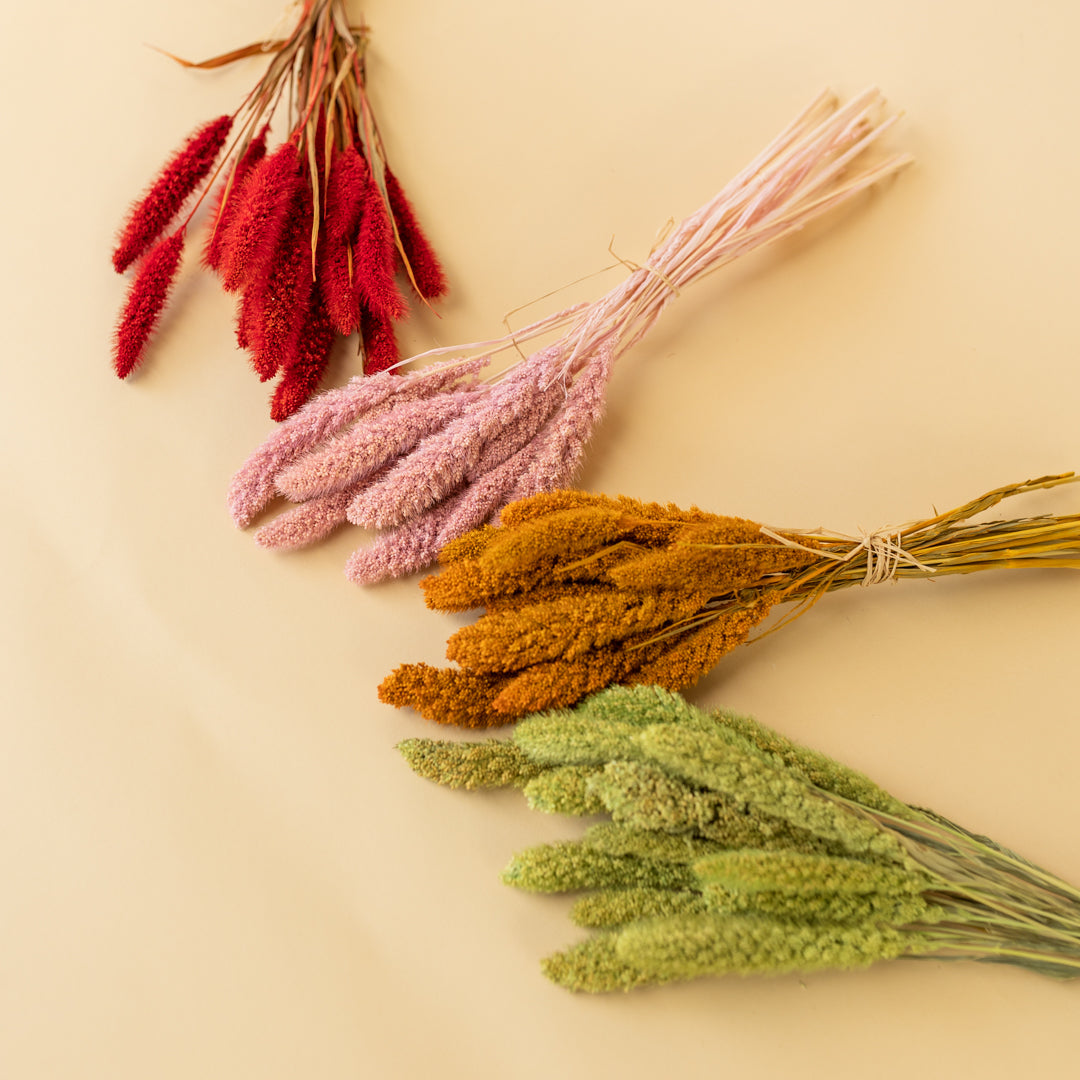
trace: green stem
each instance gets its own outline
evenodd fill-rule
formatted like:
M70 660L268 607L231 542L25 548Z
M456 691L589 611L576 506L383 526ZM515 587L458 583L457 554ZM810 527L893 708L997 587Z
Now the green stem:
M942 951L947 950L950 955L958 955L983 960L1000 959L1022 964L1026 962L1034 966L1049 964L1074 970L1076 975L1080 975L1080 956L1070 956L1031 950L997 947L988 947L977 944L966 944L962 941L953 943L946 938L942 940ZM933 958L933 952L919 955Z
M1075 949L1080 949L1080 935L1076 932L1071 933L1041 924L1033 925L1026 920L1015 919L1004 913L988 917L968 907L945 902L938 904L945 910L955 914L959 922L966 926L978 926L999 930L1014 930L1038 937L1048 937L1057 938Z
M1008 872L1038 888L1054 900L1051 910L1058 910L1062 900L1080 906L1080 891L1067 882L1020 857L943 819L927 817L921 814L919 819L900 819L883 811L871 810L848 800L842 800L851 808L859 810L889 830L910 838L912 833L920 833L929 842L954 855L964 855L966 849L994 862L1004 864ZM1080 914L1079 906L1074 917ZM1039 882L1030 882L1033 877Z

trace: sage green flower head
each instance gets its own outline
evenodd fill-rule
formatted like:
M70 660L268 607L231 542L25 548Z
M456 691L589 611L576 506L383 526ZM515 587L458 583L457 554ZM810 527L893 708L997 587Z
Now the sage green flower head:
M924 943L919 935L873 924L846 926L820 924L801 926L762 917L720 915L709 913L634 923L619 933L616 944L616 956L632 968L659 979L686 979L705 975L806 973L829 969L852 970L918 950Z
M480 742L458 742L415 738L402 741L397 748L415 773L446 787L471 789L521 786L544 771L544 767L530 761L520 749L509 741L491 739Z
M821 894L871 894L895 896L918 894L931 886L928 876L901 868L854 859L783 851L738 850L706 855L694 863L694 870L703 884L717 884L733 891L746 893L769 892L802 897Z

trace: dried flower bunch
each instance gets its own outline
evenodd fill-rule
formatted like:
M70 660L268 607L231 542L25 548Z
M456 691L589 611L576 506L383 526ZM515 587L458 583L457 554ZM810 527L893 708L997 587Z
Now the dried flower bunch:
M445 786L471 788L520 787L535 810L576 815L609 814L611 820L588 828L581 840L540 845L515 856L503 873L503 882L531 892L583 892L570 913L575 924L597 930L593 936L543 960L543 972L572 991L603 992L720 974L777 974L859 968L903 956L1012 964L1063 979L1080 975L1080 891L1007 850L932 813L906 805L861 774L750 719L723 711L705 713L657 686L607 689L570 711L536 715L519 724L511 740L461 743L410 738L398 747L415 772Z
M200 127L172 157L128 214L112 257L118 274L138 264L117 331L114 356L117 375L124 379L141 363L178 271L187 229L197 208L221 175L202 258L228 291L240 293L236 337L263 382L281 374L271 402L271 417L280 421L297 410L317 389L336 337L360 331L366 374L387 370L399 361L393 324L407 315L408 305L395 277L400 266L420 297L430 301L446 292L444 274L395 175L390 171L365 90L366 29L350 26L343 0L304 0L298 25L287 39L256 44L196 66L213 67L262 52L274 54L267 71L236 114L222 116ZM270 120L286 95L290 133L278 147L268 147ZM192 209L175 225L196 192L201 192Z
M720 193L675 229L623 283L595 303L577 305L538 322L509 338L434 352L480 353L471 360L442 361L408 379L374 389L359 382L311 403L259 449L234 478L228 501L236 524L246 527L277 493L301 504L256 533L257 542L271 548L293 548L311 544L345 521L383 531L372 547L355 552L347 566L347 576L361 585L408 573L431 563L442 546L496 516L509 501L569 484L603 408L607 381L615 361L647 332L673 297L689 283L753 249L792 232L908 162L899 154L865 165L855 161L892 123L875 119L884 102L872 89L841 108L831 95L823 95ZM559 330L563 336L484 382L476 375L497 353Z
M1072 472L1002 487L949 512L860 539L823 533L777 532L751 521L659 504L573 491L552 492L512 504L503 511L500 526L474 530L440 552L442 571L421 581L429 607L453 613L481 607L486 613L450 636L446 655L460 666L441 670L422 663L402 665L384 680L378 691L383 702L409 707L435 721L471 727L501 725L531 712L567 706L612 683L657 684L676 691L692 685L756 628L778 603L796 604L779 627L832 590L900 578L938 576L999 568L1080 567L1080 515L1038 517L977 523L968 520L1011 496L1076 481Z

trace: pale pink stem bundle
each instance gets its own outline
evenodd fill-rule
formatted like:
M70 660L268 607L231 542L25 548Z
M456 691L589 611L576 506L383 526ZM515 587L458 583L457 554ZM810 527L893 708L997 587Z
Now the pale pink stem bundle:
M624 282L593 304L580 304L546 318L509 337L454 349L457 354L480 351L472 367L448 365L454 376L402 402L415 375L402 378L398 388L338 423L319 420L327 412L317 397L291 421L297 432L322 432L287 441L288 453L258 451L237 477L229 502L240 525L267 502L273 489L289 498L317 502L306 536L313 538L331 517L387 531L348 560L349 579L366 584L428 566L443 545L497 515L508 502L568 484L582 459L587 442L603 413L605 390L614 362L646 333L684 286L751 250L791 233L909 162L898 154L866 167L852 165L894 122L872 120L884 102L877 90L868 90L843 107L825 93L712 200L680 224ZM496 354L555 331L563 335L478 388L455 380L470 377ZM283 545L303 531L290 526L280 534ZM270 526L258 534L263 545L278 535ZM340 507L344 491L353 493L343 515ZM451 352L440 348L413 360ZM446 408L434 406L444 396Z

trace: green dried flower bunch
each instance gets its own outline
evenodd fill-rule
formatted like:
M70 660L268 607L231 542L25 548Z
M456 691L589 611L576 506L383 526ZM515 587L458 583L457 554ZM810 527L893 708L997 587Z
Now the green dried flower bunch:
M469 789L519 786L533 809L575 815L609 814L610 820L591 826L579 840L540 845L515 855L501 877L509 885L539 893L583 892L571 911L572 920L595 935L543 960L545 975L573 991L604 992L718 974L774 974L857 968L903 956L1013 964L1063 979L1080 975L1080 891L1002 847L925 810L908 806L856 772L741 715L700 711L663 687L611 687L570 710L531 715L519 724L511 739L464 743L411 738L398 746L413 771L442 785Z

